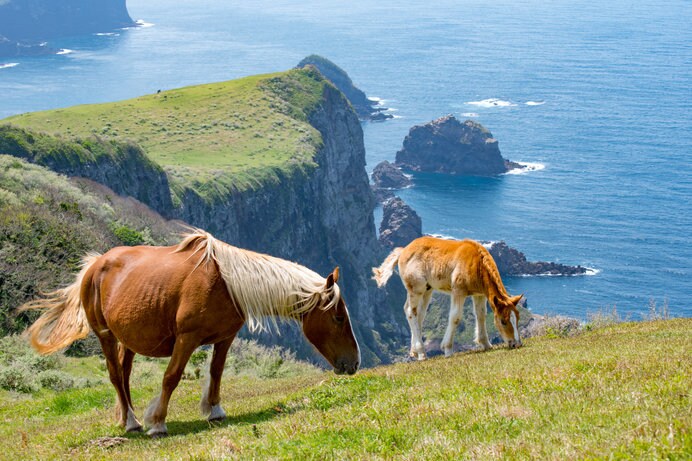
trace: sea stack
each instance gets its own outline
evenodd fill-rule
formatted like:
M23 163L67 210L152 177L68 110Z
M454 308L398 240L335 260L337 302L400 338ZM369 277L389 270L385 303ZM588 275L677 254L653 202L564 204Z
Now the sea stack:
M426 124L412 127L404 140L402 149L396 153L396 165L405 170L441 173L456 175L491 176L501 174L515 168L523 168L518 164L504 159L500 152L497 141L487 129L475 121L467 120L462 123L452 115L447 115Z

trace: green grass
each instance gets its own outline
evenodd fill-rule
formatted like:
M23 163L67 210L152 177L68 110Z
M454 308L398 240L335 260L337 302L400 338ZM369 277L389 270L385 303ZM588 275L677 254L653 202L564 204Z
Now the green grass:
M170 437L155 441L142 434L124 434L113 422L114 393L108 385L63 393L44 391L30 397L0 392L0 456L9 459L67 458L74 459L463 459L689 459L692 455L690 384L692 380L692 318L663 321L618 324L587 331L575 337L532 338L520 350L495 349L489 352L457 354L449 359L438 357L419 363L404 363L364 370L351 377L339 377L327 372L307 371L297 376L274 379L238 376L225 377L222 389L223 403L230 418L219 424L208 424L196 413L201 381L183 381L173 396L168 421ZM134 398L138 413L158 391L160 374L138 378ZM137 361L135 370L148 362ZM102 439L122 436L126 439ZM104 448L111 441L115 446Z
M148 157L166 169L177 193L188 186L208 198L220 197L229 190L243 190L268 180L275 180L278 172L289 172L314 166L313 158L322 141L319 133L307 121L310 114L320 102L326 82L315 72L308 70L292 70L287 72L249 77L237 80L180 88L118 102L79 106L55 110L22 114L4 120L14 125L72 138L87 138L94 136L109 139L134 141L144 149Z

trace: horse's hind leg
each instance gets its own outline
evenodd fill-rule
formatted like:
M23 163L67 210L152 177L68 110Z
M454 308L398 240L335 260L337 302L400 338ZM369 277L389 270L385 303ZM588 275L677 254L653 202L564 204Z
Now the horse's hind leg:
M486 320L487 309L486 306L486 298L482 295L474 295L472 297L474 310L474 314L476 322L475 331L475 337L474 342L481 346L485 351L492 347L488 339Z
M97 333L97 336L101 344L106 361L110 379L117 392L119 404L119 412L118 414L119 424L124 427L128 432L141 430L141 425L134 415L134 412L130 404L129 393L125 388L125 384L123 370L119 358L117 338L109 331Z
M418 312L422 295L408 291L406 304L405 305L405 312L411 331L411 347L409 355L413 358L417 358L419 360L425 360L426 356L421 333L418 323Z
M135 353L130 349L119 343L119 361L121 366L123 378L123 383L128 403L129 409L132 413L128 417L126 427L128 432L135 431L141 431L142 429L141 424L136 419L134 415L134 404L133 406L130 390L130 377Z
M423 295L420 302L418 312L418 319L417 317L419 329L421 333L421 337L422 339L424 321L431 299L433 291L430 287Z
M178 385L186 365L190 357L199 343L198 338L193 335L188 334L184 334L177 337L175 343L172 355L163 378L161 394L152 401L146 411L144 416L145 424L150 428L147 433L153 437L158 437L167 435L167 428L165 422L169 401L172 393Z
M210 366L209 379L200 403L200 408L203 415L208 416L208 421L219 421L226 418L226 414L220 404L220 389L221 379L225 364L227 353L235 336L214 344L214 349Z
M455 292L451 295L450 308L447 327L443 340L441 344L446 358L449 357L453 354L454 335L462 317L464 302L467 296L467 292Z

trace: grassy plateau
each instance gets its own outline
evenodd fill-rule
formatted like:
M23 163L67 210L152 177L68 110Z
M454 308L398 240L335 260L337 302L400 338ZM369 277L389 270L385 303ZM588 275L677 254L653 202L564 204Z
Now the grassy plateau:
M309 114L321 102L324 86L329 84L315 70L301 69L279 73L248 77L236 80L174 89L119 102L78 106L62 109L22 114L3 120L16 126L39 130L50 134L82 139L97 136L102 138L133 141L142 147L149 158L166 169L174 188L191 187L204 196L215 196L218 187L241 190L254 187L257 183L274 177L276 172L314 166L313 158L322 141L319 132L308 123Z
M459 353L448 359L436 357L424 362L398 364L359 371L355 376L341 377L309 367L290 375L270 378L229 373L224 379L222 394L228 420L210 425L197 413L202 379L184 379L173 396L168 417L169 438L153 440L141 433L126 434L114 424L114 394L99 358L62 359L72 371L90 377L91 386L59 391L44 388L29 395L0 390L0 458L7 459L339 459L558 459L691 459L692 453L690 386L692 382L692 318L609 325L590 329L572 337L550 336L528 339L518 351L499 347L487 352ZM133 396L138 415L159 390L163 363L137 358L133 383ZM99 376L104 382L92 384Z

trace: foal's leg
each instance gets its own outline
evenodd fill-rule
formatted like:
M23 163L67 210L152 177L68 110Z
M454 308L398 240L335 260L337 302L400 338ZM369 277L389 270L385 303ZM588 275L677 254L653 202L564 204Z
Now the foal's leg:
M172 393L177 386L183 373L185 367L190 357L199 343L192 335L184 334L177 337L175 343L172 355L163 378L161 394L152 401L146 411L144 416L145 424L150 428L147 433L153 437L158 437L167 435L167 428L165 422L169 401Z
M218 421L226 418L226 414L220 404L220 385L228 350L235 337L235 336L214 344L214 349L210 367L210 373L206 389L203 394L200 406L203 415L208 416L208 421Z
M137 420L129 403L128 393L125 389L123 376L123 372L118 355L118 342L114 335L108 331L97 334L102 347L103 352L106 359L107 366L111 382L115 388L118 397L119 411L119 424L127 429L125 431L136 431L141 429L141 425Z
M425 318L431 299L433 291L432 289L428 289L423 295L420 302L418 312L418 319L417 317L418 322L419 330L422 336L423 326Z
M420 360L425 360L426 356L422 338L421 331L418 325L418 312L422 295L409 291L408 290L407 301L405 305L405 312L411 331L411 347L409 355Z
M486 297L482 295L474 295L472 297L474 310L474 314L476 322L475 331L475 337L474 342L481 346L485 351L492 347L488 339L486 320L486 315L487 311L486 306Z
M455 333L458 326L461 321L463 310L464 302L467 296L467 292L455 292L451 294L450 304L450 308L447 327L441 346L444 352L445 357L449 357L453 354L454 348L453 346Z
M119 361L121 366L123 383L128 403L128 412L126 426L126 430L129 432L142 430L142 426L136 418L134 414L134 405L133 407L130 391L130 377L135 353L126 347L121 343L119 346Z

